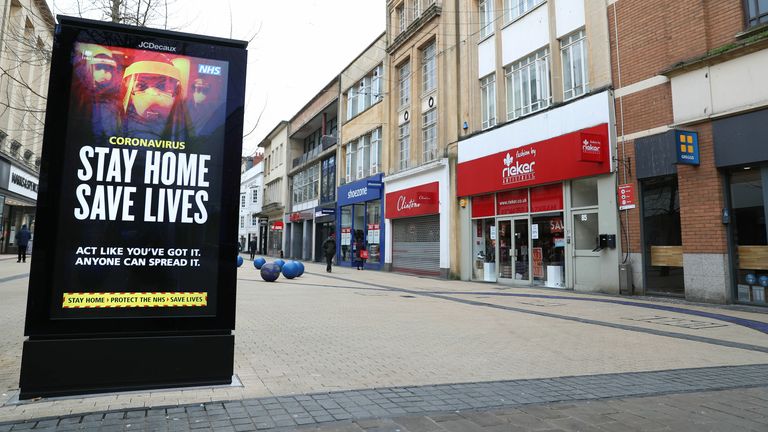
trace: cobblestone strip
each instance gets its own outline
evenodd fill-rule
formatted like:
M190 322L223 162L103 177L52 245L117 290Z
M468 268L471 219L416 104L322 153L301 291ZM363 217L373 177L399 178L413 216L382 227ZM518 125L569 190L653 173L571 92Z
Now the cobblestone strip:
M112 431L121 430L178 430L251 431L316 424L345 420L356 420L394 417L442 412L514 407L532 404L602 399L728 389L744 387L768 386L768 364L692 369L521 380L372 389L292 396L263 398L175 407L107 412L0 424L0 432L23 430L53 430L57 431L88 430Z

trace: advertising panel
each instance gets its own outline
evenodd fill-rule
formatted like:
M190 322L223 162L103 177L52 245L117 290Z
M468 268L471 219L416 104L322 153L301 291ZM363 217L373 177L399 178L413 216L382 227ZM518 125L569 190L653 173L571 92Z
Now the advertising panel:
M41 173L35 256L31 270L26 335L37 337L55 335L145 335L217 330L228 334L234 327L235 266L237 226L238 167L242 144L246 51L242 42L59 17L52 61L42 165L48 169Z

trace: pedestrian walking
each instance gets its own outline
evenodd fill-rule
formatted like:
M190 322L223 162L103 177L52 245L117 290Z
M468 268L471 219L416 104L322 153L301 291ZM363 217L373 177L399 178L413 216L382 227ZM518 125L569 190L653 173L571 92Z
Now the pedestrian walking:
M326 271L330 273L332 270L332 261L336 253L336 245L335 238L332 233L323 243L323 248L325 255L327 266Z
M249 248L250 256L250 260L254 260L256 252L257 244L256 240L255 238L250 241Z
M26 255L28 244L31 238L31 234L27 227L25 223L21 228L21 230L17 232L15 236L15 240L17 245L18 253L18 257L17 262L26 262Z

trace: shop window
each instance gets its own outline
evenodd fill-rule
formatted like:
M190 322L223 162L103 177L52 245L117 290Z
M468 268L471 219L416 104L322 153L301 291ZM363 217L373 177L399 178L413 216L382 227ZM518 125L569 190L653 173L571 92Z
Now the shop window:
M571 183L571 193L572 207L576 208L589 207L594 207L598 206L598 186L596 177L587 178L578 180L573 180Z
M683 261L680 212L677 177L673 175L643 180L641 184L642 196L642 223L644 246L645 281L646 291L651 293L680 296L684 295L684 284Z
M380 246L381 242L381 200L368 201L366 207L366 216L367 224L366 237L367 249L369 253L368 263L381 263L381 250Z
M345 206L341 208L341 234L340 238L341 252L341 261L352 261L350 256L352 241L352 206Z
M496 260L495 256L496 244L496 230L494 217L493 218L479 219L473 221L473 256L474 260L473 273L473 279L494 282L496 281Z
M766 289L768 289L768 232L766 226L766 204L764 200L765 185L768 180L768 169L761 170L755 167L750 167L731 172L730 183L733 239L736 246L736 263L737 295L738 301L762 304L766 304Z

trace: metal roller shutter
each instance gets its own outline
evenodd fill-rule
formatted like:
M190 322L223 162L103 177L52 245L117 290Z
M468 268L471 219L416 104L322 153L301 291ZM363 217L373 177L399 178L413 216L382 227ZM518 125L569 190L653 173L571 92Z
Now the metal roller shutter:
M431 215L415 218L395 219L392 224L393 236L393 247L392 251L393 261L393 270L423 275L440 275L440 215Z

